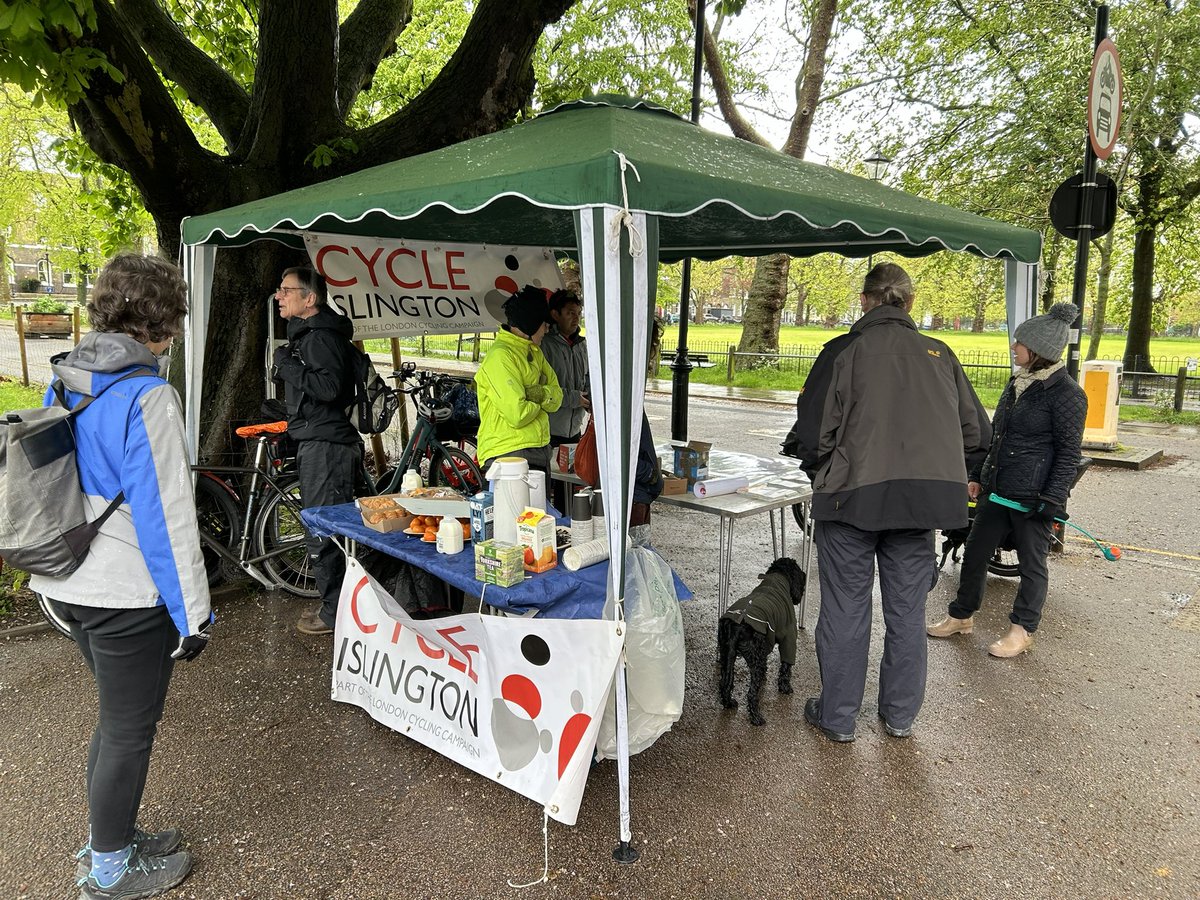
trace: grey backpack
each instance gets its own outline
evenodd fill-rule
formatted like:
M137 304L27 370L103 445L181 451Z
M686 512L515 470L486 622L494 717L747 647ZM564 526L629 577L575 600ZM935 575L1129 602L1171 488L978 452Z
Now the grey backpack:
M96 398L86 396L72 408L67 409L65 390L59 381L52 386L58 404L41 408L13 411L0 418L0 556L10 566L36 575L65 576L78 569L101 526L125 500L120 492L96 520L87 522L85 499L81 489L75 453L76 449L72 420ZM123 375L119 380L158 373L144 367Z

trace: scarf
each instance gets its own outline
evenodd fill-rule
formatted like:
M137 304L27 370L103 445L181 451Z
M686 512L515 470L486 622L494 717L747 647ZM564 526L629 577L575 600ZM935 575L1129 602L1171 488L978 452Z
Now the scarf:
M1026 388L1039 381L1044 381L1051 375L1065 366L1065 362L1060 360L1052 365L1040 370L1033 372L1020 367L1014 376L1014 403Z

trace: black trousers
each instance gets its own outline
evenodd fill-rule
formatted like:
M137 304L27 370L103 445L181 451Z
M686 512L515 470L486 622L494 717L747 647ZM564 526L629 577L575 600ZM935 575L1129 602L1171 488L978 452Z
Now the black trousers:
M178 645L179 635L164 606L134 609L106 609L51 601L71 632L96 680L100 714L90 742L87 766L88 805L92 848L100 853L121 850L132 842L157 725L161 718L174 662L170 655Z
M355 487L362 460L362 443L345 444L316 440L300 441L296 455L302 507L326 506L350 502L355 498ZM307 541L309 555L322 601L319 618L332 628L335 623L338 601L345 572L345 557L333 539L308 536Z
M998 546L1011 531L1018 558L1019 585L1009 620L1032 634L1037 630L1048 589L1048 557L1052 524L1038 518L1026 518L1023 513L996 503L986 502L977 508L972 527L965 545L957 597L948 607L949 615L959 619L968 618L981 608L987 577L987 564Z

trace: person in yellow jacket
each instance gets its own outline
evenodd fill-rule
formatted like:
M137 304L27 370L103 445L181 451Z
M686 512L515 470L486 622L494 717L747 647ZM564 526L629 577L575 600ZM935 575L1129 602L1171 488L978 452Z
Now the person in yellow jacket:
M559 409L564 395L556 375L542 353L539 343L546 332L547 309L545 292L532 285L527 285L507 300L503 307L507 321L497 333L496 338L474 378L477 389L480 420L476 449L484 474L496 457L519 456L528 460L530 468L549 473L550 453L549 413Z

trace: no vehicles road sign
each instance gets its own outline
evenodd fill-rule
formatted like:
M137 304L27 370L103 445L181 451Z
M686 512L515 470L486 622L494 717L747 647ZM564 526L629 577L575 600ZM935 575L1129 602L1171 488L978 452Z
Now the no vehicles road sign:
M1123 94L1123 81L1117 48L1110 39L1105 38L1096 46L1089 84L1088 107L1088 127L1091 146L1098 160L1107 160L1115 147L1119 132Z

